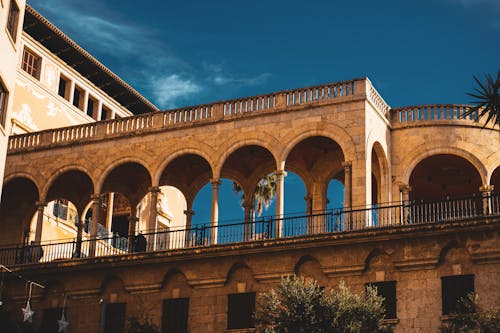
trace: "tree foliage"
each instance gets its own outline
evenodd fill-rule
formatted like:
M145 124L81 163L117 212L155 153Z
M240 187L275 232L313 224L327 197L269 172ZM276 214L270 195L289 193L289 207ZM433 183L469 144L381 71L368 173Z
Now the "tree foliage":
M459 300L459 308L463 311L451 314L449 320L442 325L441 330L442 333L462 333L467 332L490 333L496 333L500 332L500 309L486 311L479 308L477 304L478 298L476 293L470 293L466 297Z
M482 83L475 75L474 78L478 86L473 93L466 94L476 99L472 102L474 107L465 112L463 118L473 115L477 113L478 117L474 120L477 121L485 116L486 118L485 126L491 121L494 127L497 125L500 127L500 71L499 69L495 79L491 74L486 74L486 82Z
M330 332L363 333L391 332L391 329L383 325L384 311L382 304L383 299L377 295L376 290L368 287L366 298L352 293L342 280L337 289L327 293L314 281L306 283L303 277L292 276L283 278L279 287L261 295L258 300L258 305L255 317L259 331L270 333L323 333Z
M276 194L277 183L276 182L276 174L269 174L260 180L255 189L254 194L255 211L258 217L270 206ZM241 186L236 182L233 181L233 191L236 193L241 193L243 190ZM242 203L244 199L242 195Z

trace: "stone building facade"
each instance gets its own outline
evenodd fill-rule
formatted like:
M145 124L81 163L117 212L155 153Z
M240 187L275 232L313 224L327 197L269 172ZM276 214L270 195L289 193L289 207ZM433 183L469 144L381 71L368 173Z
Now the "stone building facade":
M343 279L352 290L362 294L367 283L378 283L391 307L388 320L398 332L436 332L458 296L474 290L479 296L480 307L499 308L500 243L499 239L500 199L495 190L500 189L500 130L463 117L468 105L430 105L390 108L367 78L362 78L179 109L89 122L78 125L15 135L9 139L0 213L0 262L23 276L45 285L45 290L36 289L32 299L35 328L54 327L66 294L66 316L70 324L67 332L120 332L128 317L147 315L165 332L252 332L251 311L259 294L276 286L282 277L293 273L316 279L328 291ZM71 201L77 217L72 241L54 239L49 243L36 236L32 246L24 242L26 231L34 228L34 235L42 235L47 226L36 214L54 199ZM92 206L92 220L107 227L108 216L102 205L109 196L124 215L128 240L125 247L100 232L93 223L85 238L84 217ZM184 196L184 227L162 231L156 228L162 203L160 192L165 185L178 190ZM218 195L221 178L228 178L240 184L244 194L241 223L226 225L217 217L224 204ZM276 175L276 213L269 219L253 218L255 185L268 174ZM295 172L305 183L306 211L296 217L284 215L284 178L287 171ZM4 292L5 306L18 316L26 298L24 281L7 274ZM202 187L211 184L210 216L202 229L191 227L193 201ZM327 188L333 178L343 183L344 205L341 210L327 211ZM152 231L143 235L144 247L137 247L140 230ZM49 25L30 11L34 24ZM65 96L54 97L64 104ZM84 87L85 80L72 86ZM147 197L146 209L140 204Z

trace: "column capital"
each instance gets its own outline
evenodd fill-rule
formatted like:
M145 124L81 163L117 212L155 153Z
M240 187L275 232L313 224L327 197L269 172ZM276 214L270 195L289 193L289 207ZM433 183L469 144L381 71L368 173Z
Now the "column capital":
M43 208L45 208L46 207L48 203L44 201L36 201L35 204L38 209Z
M284 170L276 170L274 173L278 179L279 178L285 177L287 176L287 172Z
M220 179L216 178L212 178L211 177L210 182L214 188L220 186L222 182L221 181Z
M149 187L148 190L149 192L153 194L156 193L156 194L161 193L161 187L159 186L151 186L153 187Z
M186 216L191 216L195 215L195 211L193 210L187 209L183 211Z
M352 161L345 161L341 163L345 171L351 171L352 167Z
M90 199L93 201L101 200L101 194L92 194L91 196L90 194Z
M484 194L488 194L494 190L494 185L485 184L481 186L480 185L479 191Z
M410 185L406 184L400 184L399 187L400 191L404 193L408 193L411 192L412 189Z

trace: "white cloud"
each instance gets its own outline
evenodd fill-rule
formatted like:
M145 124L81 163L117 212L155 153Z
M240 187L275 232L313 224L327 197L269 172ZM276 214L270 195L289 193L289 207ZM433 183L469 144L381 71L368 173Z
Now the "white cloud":
M160 106L164 108L172 108L176 107L175 102L177 99L191 95L197 93L201 91L201 87L197 84L190 80L181 78L178 74L173 74L165 77L154 78L151 83L153 93Z

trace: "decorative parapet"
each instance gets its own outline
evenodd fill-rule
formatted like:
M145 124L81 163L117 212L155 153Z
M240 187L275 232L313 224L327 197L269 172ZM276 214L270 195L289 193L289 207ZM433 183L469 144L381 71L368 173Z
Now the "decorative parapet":
M371 102L374 107L384 116L388 118L391 108L390 107L380 95L371 82L367 79L366 92L367 99Z
M161 112L152 113L104 121L11 136L8 145L8 153L12 153L58 145L64 145L79 142L87 142L134 134L138 132L142 133L181 127L187 127L197 124L206 124L218 121L228 121L237 118L256 114L278 112L321 103L341 103L356 97L361 99L366 97L365 89L360 89L368 80L364 78L298 89L239 99L231 100Z
M411 106L406 107L396 108L390 110L391 115L390 119L393 127L405 127L417 123L443 121L457 121L471 124L475 123L481 126L485 125L483 121L475 122L478 118L478 111L465 117L465 114L469 111L471 107L470 105L455 104L431 104L427 105Z

